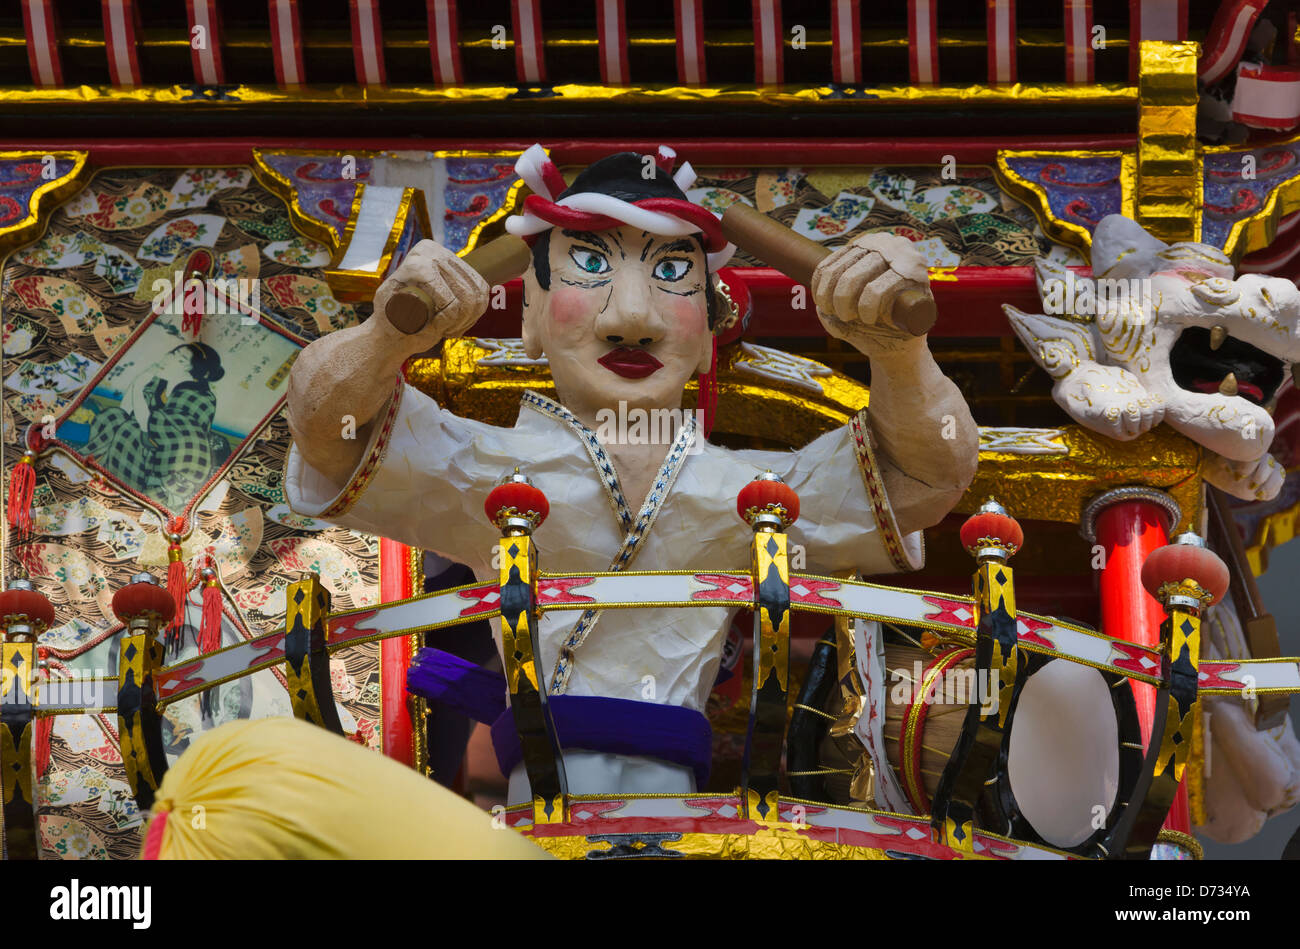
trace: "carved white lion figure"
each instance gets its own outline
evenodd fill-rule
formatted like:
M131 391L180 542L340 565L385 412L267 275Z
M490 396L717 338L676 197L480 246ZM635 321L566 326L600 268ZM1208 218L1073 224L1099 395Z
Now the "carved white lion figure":
M1209 450L1202 475L1210 483L1244 500L1268 500L1278 495L1286 471L1267 451L1275 433L1271 411L1286 380L1286 365L1300 362L1300 292L1291 280L1251 274L1235 277L1229 258L1213 247L1197 243L1164 244L1129 219L1115 214L1100 221L1092 240L1093 279L1075 278L1064 266L1039 260L1036 279L1046 314L1027 314L1005 305L1012 327L1033 357L1054 379L1053 398L1078 423L1117 440L1132 440L1163 421ZM1257 835L1267 819L1294 807L1300 797L1300 749L1290 719L1270 730L1256 731L1248 704L1236 699L1213 698L1200 703L1211 730L1204 763L1206 820L1196 831L1225 844ZM1214 658L1244 657L1250 653L1230 597L1209 613L1205 649Z
M1286 472L1267 452L1274 433L1271 411L1289 365L1300 361L1300 292L1291 280L1248 273L1234 279L1232 264L1220 250L1200 243L1163 244L1132 220L1114 214L1100 221L1092 241L1093 279L1076 278L1062 265L1040 259L1037 265L1038 288L1046 314L1026 314L1009 305L1004 308L1015 331L1035 360L1054 378L1053 398L1077 423L1119 440L1132 440L1163 421L1210 450L1202 476L1212 484L1244 500L1269 500L1277 495Z

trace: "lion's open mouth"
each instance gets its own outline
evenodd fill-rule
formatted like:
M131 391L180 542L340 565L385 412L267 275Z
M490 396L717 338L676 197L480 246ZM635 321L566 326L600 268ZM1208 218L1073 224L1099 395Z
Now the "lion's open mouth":
M1225 334L1221 329L1187 328L1180 336L1170 352L1170 362L1175 382L1185 390L1204 393L1220 392L1226 396L1239 396L1261 406L1269 403L1283 382L1285 367L1283 361L1254 346Z

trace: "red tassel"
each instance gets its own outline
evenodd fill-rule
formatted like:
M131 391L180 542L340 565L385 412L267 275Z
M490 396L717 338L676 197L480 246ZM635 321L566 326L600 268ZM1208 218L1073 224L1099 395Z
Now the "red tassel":
M204 581L199 642L199 648L201 655L220 649L221 637L222 607L222 595L216 572L209 559L209 563L203 572Z
M13 469L8 497L7 512L8 523L19 539L24 539L30 535L33 526L31 506L35 485L35 474L34 467L36 453L28 449Z
M33 762L35 767L35 776L38 781L49 767L51 756L51 741L53 716L37 716L34 720ZM38 663L38 674L47 682L49 674L47 667L48 653L47 648L37 645L36 652ZM41 622L38 628L43 628L45 624Z
M199 293L199 299L191 305L191 297L188 291L194 282L198 282L201 289L205 286L203 282L205 274L195 269L176 292L181 295L182 319L181 333L191 333L196 340L200 334L203 315L203 294Z
M53 716L37 716L32 723L35 730L33 755L36 777L38 781L44 774L48 768L51 760L51 740L53 720Z
M716 414L719 392L717 377L717 341L716 336L712 342L712 357L710 371L700 376L698 405L703 417L703 435L706 440L711 434Z
M187 586L185 568L179 534L170 534L168 552L167 590L175 602L176 610L166 632L166 646L174 653L180 650L181 629L185 620L187 596Z

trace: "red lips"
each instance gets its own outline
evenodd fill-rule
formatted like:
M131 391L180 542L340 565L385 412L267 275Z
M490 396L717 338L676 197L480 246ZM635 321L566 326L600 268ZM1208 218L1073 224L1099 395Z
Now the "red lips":
M662 368L662 363L646 351L622 347L618 347L598 360L599 364L622 377L633 379L645 378Z

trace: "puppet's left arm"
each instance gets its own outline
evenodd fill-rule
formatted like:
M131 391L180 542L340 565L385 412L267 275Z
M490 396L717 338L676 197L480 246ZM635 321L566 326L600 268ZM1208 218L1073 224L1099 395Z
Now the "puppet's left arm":
M882 480L902 534L933 526L955 505L973 479L978 461L978 429L957 386L942 374L930 353L925 337L914 337L892 325L891 314L899 293L906 289L928 290L928 273L924 260L907 239L887 234L868 234L835 251L816 268L811 287L821 321L830 334L847 342L869 357L871 364L869 418Z

